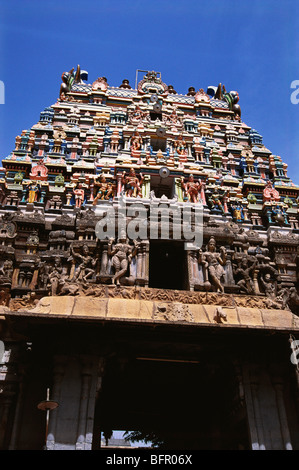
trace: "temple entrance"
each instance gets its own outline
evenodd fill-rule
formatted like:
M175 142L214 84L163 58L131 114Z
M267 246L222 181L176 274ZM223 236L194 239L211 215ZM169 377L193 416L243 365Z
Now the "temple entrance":
M222 368L220 364L203 363L199 360L185 360L167 357L167 347L162 354L154 356L143 354L128 362L112 360L109 364L96 410L94 448L99 448L100 434L105 433L109 435L112 430L130 431L139 436L140 440L150 438L159 443L159 448L171 450L179 449L218 450L246 450L250 448L246 418L244 414L235 419L235 405L234 382L229 365Z
M174 289L179 290L186 289L187 276L186 273L186 252L184 249L184 244L180 242L170 241L154 240L150 242L149 261L149 287L155 288Z

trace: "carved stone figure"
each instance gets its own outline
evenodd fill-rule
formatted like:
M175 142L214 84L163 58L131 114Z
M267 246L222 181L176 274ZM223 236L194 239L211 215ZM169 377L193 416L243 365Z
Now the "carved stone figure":
M209 281L216 289L217 292L224 292L224 288L222 280L223 276L225 272L223 267L226 263L227 256L225 247L220 247L220 254L216 250L216 242L214 238L215 237L211 237L206 247L206 251L200 254L199 260L199 264L202 264L204 268L205 278L205 282Z
M275 285L271 280L271 275L268 273L267 273L263 276L265 277L261 276L261 282L264 288L265 295L271 299L275 300L276 298L276 290Z
M49 266L45 261L41 261L37 263L38 275L38 288L45 289L46 289L49 281Z
M58 294L61 287L64 283L65 276L63 274L63 269L60 257L56 257L54 262L54 266L51 267L49 271L49 275L48 277L50 289L50 295L55 296Z
M0 269L0 284L2 285L7 284L11 284L13 272L13 264L12 260L5 260L1 268Z
M110 256L115 273L112 279L112 284L120 285L121 278L125 275L133 257L137 254L137 252L139 245L137 241L134 241L134 246L132 247L127 241L126 234L122 232L119 238L117 243L113 246L113 239L110 239L108 245L108 256Z
M60 209L62 205L62 203L61 196L57 195L53 195L51 199L49 199L46 208L49 209Z
M252 274L255 270L257 266L258 262L257 260L250 264L249 263L249 258L244 255L241 260L236 267L234 265L234 274L237 280L237 284L240 288L240 292L244 292L250 294L255 293L255 288L254 283L252 278ZM237 279L241 277L240 281Z
M95 274L95 267L97 262L97 258L93 258L93 257L90 253L89 248L85 243L82 248L82 255L79 253L75 253L72 244L70 249L73 261L79 260L79 264L76 270L74 275L71 280L71 282L81 279L86 282L89 279Z

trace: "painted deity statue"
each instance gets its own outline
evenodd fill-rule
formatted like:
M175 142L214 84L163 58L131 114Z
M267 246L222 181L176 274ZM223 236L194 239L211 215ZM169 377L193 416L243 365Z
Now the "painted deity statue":
M75 187L73 191L73 193L75 197L75 206L79 209L82 205L84 201L84 198L85 192L83 187L82 184L78 183Z
M112 183L108 182L107 181L104 175L100 175L99 181L95 179L95 185L98 189L97 190L97 194L93 202L93 205L96 205L98 200L108 200L112 198L113 196L113 187Z
M135 240L133 248L128 242L126 236L124 232L122 232L119 237L117 243L113 245L114 240L110 238L108 245L108 256L110 256L115 273L112 279L112 284L120 285L120 281L121 277L125 275L133 257L137 254L139 244Z
M189 177L189 178L187 183L184 182L184 178L182 178L181 182L181 186L187 196L189 201L195 203L199 202L201 186L201 180L195 181L193 176L192 173Z
M220 210L224 215L225 211L225 210L223 202L223 198L226 197L227 193L226 190L222 195L216 188L213 193L211 195L208 200L209 205L212 210L215 209Z
M265 201L270 202L279 202L280 200L280 196L278 191L274 188L273 187L271 181L269 180L266 185L263 191L263 198L265 203Z
M201 252L198 260L199 264L203 264L206 279L205 281L209 280L211 284L215 287L217 292L224 292L224 287L222 283L222 278L225 272L224 267L226 263L227 256L225 247L220 247L220 254L216 250L216 243L215 238L211 237L207 245L205 252Z
M184 155L186 152L186 144L185 140L184 140L182 135L181 134L175 142L174 140L174 147L179 155Z
M140 172L140 181L136 174L134 168L131 168L128 176L125 171L123 172L122 179L122 184L124 185L125 195L128 197L135 197L140 196L141 198L141 187L144 179L142 174Z
M142 139L138 132L136 133L132 136L131 141L131 145L130 143L131 150L140 150L142 145Z
M40 193L40 185L36 183L30 183L28 186L28 203L33 203L37 201Z

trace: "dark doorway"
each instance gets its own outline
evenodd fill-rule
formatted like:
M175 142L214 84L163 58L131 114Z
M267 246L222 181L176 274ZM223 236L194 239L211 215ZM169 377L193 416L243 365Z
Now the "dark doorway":
M155 288L174 289L179 290L186 289L187 280L186 271L186 252L184 249L184 245L185 244L173 241L154 240L150 242L149 263L149 287Z
M164 195L165 196L169 199L173 198L174 194L174 179L170 177L167 177L163 178L157 175L153 175L152 177L151 175L151 181L150 185L151 191L154 191L155 197L160 198Z
M204 352L201 358L197 353L190 362L184 354L176 361L177 350L175 345L169 340L163 344L151 343L157 354L149 351L146 339L142 336L142 343L135 352L136 358L132 357L133 350L131 349L131 359L124 362L116 356L107 363L106 373L103 382L103 388L95 411L96 436L107 430L138 431L142 438L154 436L161 440L160 449L237 450L246 450L250 448L246 416L242 407L235 415L236 405L234 401L236 386L231 364L219 361L219 357L213 357L213 362L208 364ZM197 346L193 345L192 353Z

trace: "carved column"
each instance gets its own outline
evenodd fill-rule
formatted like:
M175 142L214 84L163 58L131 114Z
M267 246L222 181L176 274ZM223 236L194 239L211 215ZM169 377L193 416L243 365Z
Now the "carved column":
M90 392L91 376L91 368L89 362L83 362L82 367L81 389L80 404L80 408L79 412L77 438L76 446L76 450L85 450L86 442L85 443L86 435L86 421L87 417L88 401Z
M244 388L248 422L251 442L251 446L252 450L264 450L263 433L261 428L259 428L260 424L260 415L258 406L256 402L257 398L257 383L253 384L253 389L251 381L249 367L246 363L243 368Z
M281 432L285 450L292 450L291 438L290 435L286 413L283 394L283 381L276 377L273 384L275 391L277 404L277 408L279 417Z
M95 356L84 356L70 355L70 356L58 357L55 370L53 397L50 397L59 401L59 407L52 411L50 415L48 436L47 443L47 450L90 450L92 446L95 405L100 384L99 378L102 372L99 366L99 359Z
M265 446L264 441L265 443L264 433L259 400L257 390L258 392L258 384L257 377L254 377L251 382L251 384L252 398L254 411L256 427L258 438L259 446L259 450L265 450Z
M107 273L108 267L108 244L109 243L106 242L102 243L101 264L100 273L100 277L104 277L107 276L108 272Z
M142 243L143 247L143 265L142 276L144 280L144 284L147 288L148 287L149 279L149 241L147 240Z
M11 438L9 448L9 450L16 450L17 448L18 439L20 422L24 399L24 385L25 369L23 366L20 371L20 377L18 395L17 403L15 412L14 421Z
M65 370L66 362L66 358L58 357L56 359L56 363L54 367L53 376L53 388L51 394L51 399L57 402L60 404L61 383ZM55 440L57 421L57 410L53 410L51 413L49 423L48 433L46 446L47 450L53 450L55 446Z
M141 245L138 250L138 252L136 256L137 259L136 264L137 264L136 269L136 279L137 281L142 279L143 258L143 248Z

